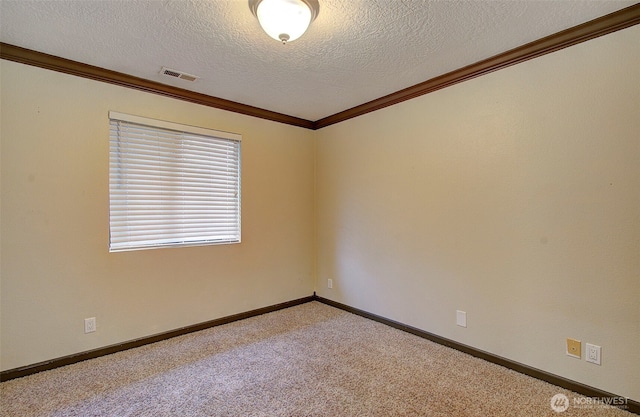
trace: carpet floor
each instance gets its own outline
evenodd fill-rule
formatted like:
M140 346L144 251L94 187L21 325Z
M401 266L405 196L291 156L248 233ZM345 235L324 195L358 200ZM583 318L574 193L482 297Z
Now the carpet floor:
M317 302L305 304L33 375L0 383L0 416L107 416L112 417L143 416L436 416L634 416L620 409L586 402L577 394L387 326ZM562 393L569 399L567 411L557 412L552 409L552 397Z

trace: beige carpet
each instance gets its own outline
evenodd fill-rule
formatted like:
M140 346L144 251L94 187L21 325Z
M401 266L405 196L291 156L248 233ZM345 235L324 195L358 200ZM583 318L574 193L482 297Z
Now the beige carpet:
M551 397L562 392L573 403L576 394L406 333L317 302L302 305L88 361L10 381L0 384L1 416L111 416L385 416L633 416L630 412L595 404L582 408L571 405L561 414L551 410Z

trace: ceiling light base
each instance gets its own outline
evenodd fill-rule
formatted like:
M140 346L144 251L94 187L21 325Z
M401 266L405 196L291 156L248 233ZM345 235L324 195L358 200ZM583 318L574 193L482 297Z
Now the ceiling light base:
M298 38L304 34L308 27L315 19L319 12L319 4L318 0L248 0L249 7L251 11L258 20L264 31L272 38L280 41L285 44Z

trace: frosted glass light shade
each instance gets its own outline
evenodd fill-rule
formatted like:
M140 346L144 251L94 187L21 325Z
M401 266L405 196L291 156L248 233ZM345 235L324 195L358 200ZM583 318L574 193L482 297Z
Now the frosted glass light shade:
M257 17L264 31L271 37L284 43L292 41L297 39L304 34L312 20L315 18L318 9L317 5L317 1L293 0L250 0L249 3L252 10ZM312 5L316 7L312 11Z

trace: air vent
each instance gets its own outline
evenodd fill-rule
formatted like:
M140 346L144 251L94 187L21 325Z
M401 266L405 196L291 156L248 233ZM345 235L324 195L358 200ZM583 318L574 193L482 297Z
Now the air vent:
M192 82L198 79L199 77L179 71L173 69L165 68L167 67L162 67L160 74L164 75L168 77L177 78Z

